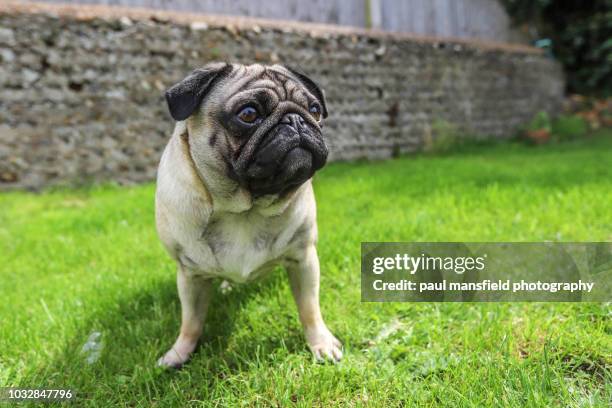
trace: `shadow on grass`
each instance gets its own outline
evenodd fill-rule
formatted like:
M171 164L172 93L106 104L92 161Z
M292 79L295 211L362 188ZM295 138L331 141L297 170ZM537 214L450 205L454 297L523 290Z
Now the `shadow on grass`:
M101 307L81 324L72 338L67 341L62 351L45 365L34 368L25 375L21 385L25 387L68 388L76 389L80 400L98 401L102 398L125 400L158 400L171 391L172 383L187 376L191 380L197 379L197 387L212 390L218 381L229 375L242 371L252 364L257 364L282 349L289 353L305 352L306 347L297 318L297 312L289 292L284 283L286 276L284 270L277 269L259 282L233 287L231 293L224 295L216 289L209 310L203 336L192 360L180 370L167 370L156 367L156 361L173 343L178 333L180 324L180 307L175 280L170 278L155 282L141 291L117 300L107 308ZM292 307L286 308L286 315L270 317L276 321L287 321L287 328L280 337L264 330L266 322L261 322L259 327L235 327L243 313L254 313L245 311L249 303L276 296L280 292L289 293L287 301ZM92 364L86 362L86 356L81 350L89 335L97 331L102 333L103 351L99 359ZM239 335L231 341L232 345L228 350L230 340L237 330Z

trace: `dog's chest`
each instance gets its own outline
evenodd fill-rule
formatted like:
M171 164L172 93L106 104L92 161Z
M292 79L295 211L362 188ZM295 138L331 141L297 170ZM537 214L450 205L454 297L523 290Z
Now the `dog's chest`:
M270 269L280 260L289 248L298 227L283 217L264 217L260 215L251 213L243 213L239 214L228 214L211 220L202 236L203 242L209 246L215 257L217 267L213 274L237 282L245 282L256 278Z

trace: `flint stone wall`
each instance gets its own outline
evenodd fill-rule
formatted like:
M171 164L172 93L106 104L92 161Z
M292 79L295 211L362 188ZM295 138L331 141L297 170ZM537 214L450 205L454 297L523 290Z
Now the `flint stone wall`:
M560 105L563 92L563 76L559 66L533 48L449 39L421 38L329 26L91 6L23 5L11 2L0 4L0 188L39 188L52 184L69 184L98 180L138 182L154 179L159 158L173 127L162 92L194 68L214 60L271 63L281 62L300 67L318 81L326 92L330 114L323 129L331 148L331 159L384 158L421 149L426 141L436 137L433 123L442 121L466 132L493 137L507 137L541 109L554 113Z

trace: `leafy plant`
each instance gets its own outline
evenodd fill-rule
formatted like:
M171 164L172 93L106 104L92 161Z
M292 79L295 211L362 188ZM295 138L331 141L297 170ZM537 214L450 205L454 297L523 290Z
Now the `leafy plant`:
M531 34L533 40L546 37L552 39L552 54L561 61L567 74L567 90L572 93L580 93L606 97L612 95L612 39L610 35L612 31L612 0L582 0L578 1L556 0L502 0L515 24L521 26Z
M552 127L550 118L547 112L543 111L539 111L525 127L524 136L529 142L536 144L540 144L547 143L550 139L551 131Z
M569 140L584 137L589 131L589 126L587 122L584 118L574 115L566 115L558 117L552 124L552 132L556 140Z
M539 111L532 119L527 125L527 130L533 130L531 131L540 130L545 130L551 133L552 127L550 117L546 111Z

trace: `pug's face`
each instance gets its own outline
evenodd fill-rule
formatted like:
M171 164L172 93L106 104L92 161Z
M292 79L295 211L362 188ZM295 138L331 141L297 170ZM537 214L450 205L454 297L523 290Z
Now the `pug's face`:
M222 166L227 177L246 189L255 197L271 194L281 195L293 191L307 180L326 163L328 150L321 133L321 120L328 116L323 93L317 85L305 75L295 70L282 66L212 64L192 72L188 77L168 90L166 96L171 114L176 121L189 118L194 134L189 134L194 160L209 166Z

